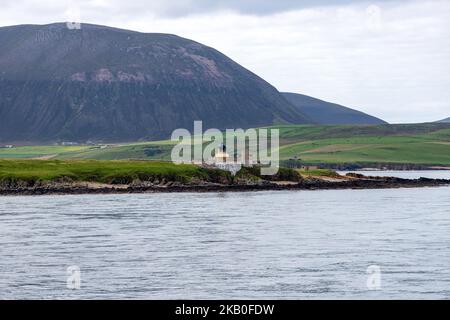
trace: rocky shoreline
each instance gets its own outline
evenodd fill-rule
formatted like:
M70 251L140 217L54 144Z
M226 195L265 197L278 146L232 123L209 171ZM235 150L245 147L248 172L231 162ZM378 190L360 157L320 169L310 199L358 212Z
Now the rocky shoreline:
M299 182L286 181L268 182L270 181L250 182L250 181L231 184L208 183L204 182L185 184L174 182L164 182L157 184L143 182L135 183L128 185L120 185L77 182L52 182L40 183L32 185L25 185L18 183L11 185L0 185L0 195L59 195L82 194L112 194L145 193L201 192L233 192L256 191L297 190L331 190L354 189L383 189L406 188L433 187L446 186L450 185L450 180L421 178L419 179L404 179L392 177L368 177L357 174L350 174L336 179L319 178L305 179Z
M353 171L376 170L381 170L410 171L412 170L417 171L440 170L450 170L450 166L443 165L429 164L400 163L377 162L369 163L371 162L361 163L342 163L338 164L328 163L315 163L301 162L294 160L287 160L280 162L286 167L292 168L311 167L315 167L340 171Z

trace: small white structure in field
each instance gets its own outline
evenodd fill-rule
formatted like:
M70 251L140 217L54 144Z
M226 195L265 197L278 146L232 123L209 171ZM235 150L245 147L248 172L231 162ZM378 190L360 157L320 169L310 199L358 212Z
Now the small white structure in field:
M240 163L226 163L220 162L222 163L215 163L215 165L214 166L222 170L228 171L234 176L238 172L241 170L242 166Z

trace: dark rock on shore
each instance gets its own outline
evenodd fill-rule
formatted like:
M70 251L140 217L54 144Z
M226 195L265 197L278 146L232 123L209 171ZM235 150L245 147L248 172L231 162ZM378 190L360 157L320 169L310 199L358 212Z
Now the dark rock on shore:
M212 183L184 184L177 182L168 182L163 184L143 183L136 183L128 185L107 185L83 183L64 183L60 182L42 183L31 185L19 183L11 185L0 185L0 195L15 195L84 194L139 193L180 192L232 192L255 191L286 190L315 190L348 189L377 189L400 188L434 187L450 185L450 180L421 178L419 179L404 179L392 177L359 177L353 176L352 179L348 179L340 181L329 181L322 179L307 179L296 182L278 182L262 181L242 183L224 184Z
M291 159L289 160L280 161L282 165L289 168L313 167L317 167L323 169L328 169L340 171L348 171L369 169L384 170L406 171L413 170L449 170L449 167L445 165L440 166L435 164L424 164L402 163L342 163L338 164L328 163L310 163L301 161L299 160Z

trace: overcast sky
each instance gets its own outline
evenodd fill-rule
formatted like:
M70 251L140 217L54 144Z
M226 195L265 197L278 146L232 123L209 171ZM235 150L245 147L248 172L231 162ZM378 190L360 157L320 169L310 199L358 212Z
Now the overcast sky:
M212 46L259 75L282 91L302 93L355 108L382 118L392 123L433 121L450 116L450 0L404 1L306 0L228 0L81 0L77 1L55 0L0 0L0 26L31 23L40 24L72 20L113 26L145 32L173 33Z

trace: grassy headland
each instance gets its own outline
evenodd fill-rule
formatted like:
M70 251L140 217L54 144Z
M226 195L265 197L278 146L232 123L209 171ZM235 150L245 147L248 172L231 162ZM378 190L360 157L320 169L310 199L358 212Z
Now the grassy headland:
M230 173L216 169L203 168L192 165L176 165L169 162L147 161L109 161L87 160L13 160L9 159L7 160L0 160L0 182L4 182L25 181L31 183L39 181L73 181L94 182L110 184L129 184L136 180L145 181L175 181L185 183L194 180L199 180L211 182L222 182L230 180Z
M340 176L329 170L313 170L305 171L283 168L274 176L261 176L257 167L244 168L233 177L229 172L213 168L206 168L193 165L176 165L169 162L147 161L111 161L89 160L9 160L0 160L0 195L24 195L110 193L174 192L197 192L283 190L361 189L412 187L428 187L446 185L450 184L448 180L419 179L415 180L401 179L389 177Z

